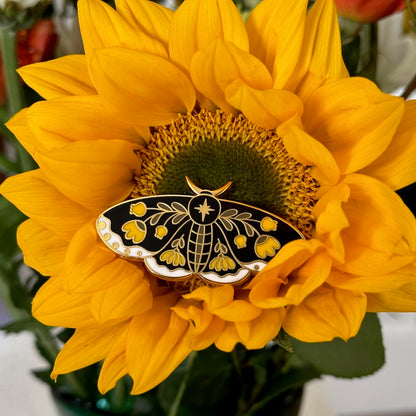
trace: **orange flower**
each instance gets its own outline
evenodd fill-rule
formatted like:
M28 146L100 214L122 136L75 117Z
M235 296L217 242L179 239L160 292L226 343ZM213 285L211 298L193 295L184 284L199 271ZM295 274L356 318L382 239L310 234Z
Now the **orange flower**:
M334 0L338 11L340 15L363 23L373 22L404 9L406 6L405 0Z
M18 66L24 66L29 64L48 60L53 58L57 41L57 36L54 30L54 24L51 20L46 19L37 21L31 29L25 30L20 30L17 34L17 42ZM0 105L3 105L6 99L6 89L3 68L0 71ZM1 60L0 61L0 65L2 65Z

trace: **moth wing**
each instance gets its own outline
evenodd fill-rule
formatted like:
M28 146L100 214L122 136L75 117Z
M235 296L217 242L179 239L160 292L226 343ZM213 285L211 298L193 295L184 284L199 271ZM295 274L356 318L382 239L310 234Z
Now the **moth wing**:
M189 220L187 209L190 197L185 195L162 195L160 196L143 197L123 202L103 212L97 220L97 228L99 236L110 249L121 256L133 259L143 259L154 256L165 249L174 240L175 236Z
M221 200L222 211L215 224L217 231L214 237L225 247L223 256L219 256L213 253L212 259L218 258L208 263L213 266L206 269L201 277L216 283L235 283L244 279L250 274L259 272L277 253L284 244L297 239L304 238L298 230L289 223L278 216L257 208L233 201ZM229 270L218 270L218 265L223 265L223 269ZM228 267L233 262L237 265L233 268Z

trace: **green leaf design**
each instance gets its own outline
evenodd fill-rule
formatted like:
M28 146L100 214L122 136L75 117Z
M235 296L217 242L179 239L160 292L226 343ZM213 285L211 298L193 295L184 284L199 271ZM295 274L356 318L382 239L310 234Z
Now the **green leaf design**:
M369 375L380 369L385 361L384 349L382 340L381 327L376 313L368 313L363 321L361 328L358 334L346 342L340 339L336 339L330 342L314 343L304 343L291 337L291 344L298 355L311 364L322 373L345 378L359 377Z

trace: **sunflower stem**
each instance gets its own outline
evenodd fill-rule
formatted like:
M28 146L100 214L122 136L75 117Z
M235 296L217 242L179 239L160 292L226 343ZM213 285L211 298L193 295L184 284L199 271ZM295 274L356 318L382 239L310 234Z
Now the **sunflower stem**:
M190 375L191 370L195 359L197 355L197 351L192 351L188 357L187 362L187 370L180 384L174 400L167 416L174 416L178 415L178 413L181 401L185 392Z
M7 97L8 103L9 117L13 116L25 106L22 84L16 71L18 64L17 60L16 31L9 26L0 25L0 40L1 54L6 84ZM16 151L18 162L23 172L34 168L34 164L33 160L20 143L16 139L15 137L11 135L8 137Z
M234 348L231 352L231 356L234 367L240 379L242 378L242 373L239 359L238 358L236 349Z
M369 79L375 82L376 80L377 63L378 53L378 32L377 23L371 23L363 25L362 30L362 38L363 44L361 52L362 65L362 69L358 75Z

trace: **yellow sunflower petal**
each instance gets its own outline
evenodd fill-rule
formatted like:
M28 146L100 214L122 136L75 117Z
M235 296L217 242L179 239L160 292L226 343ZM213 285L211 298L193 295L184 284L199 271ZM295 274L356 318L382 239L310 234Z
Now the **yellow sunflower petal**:
M259 316L252 320L247 322L236 322L235 324L238 332L241 338L241 341L247 349L256 349L263 348L268 342L276 337L280 331L283 320L285 316L285 312L284 308L278 308L280 309L264 310Z
M190 330L188 344L192 350L201 350L209 347L218 337L222 331L225 324L224 320L214 315L203 306L197 305L192 301L182 299L171 309L183 319L190 323Z
M162 381L188 356L191 351L186 342L187 322L183 320L174 312L169 309L177 302L177 294L172 293L154 298L153 308L149 311L134 317L131 322L128 335L126 353L128 370L134 382L131 394L139 394L152 388Z
M253 320L246 322L226 322L226 323L218 338L215 342L216 347L221 350L227 352L231 352L237 343L242 343L249 349L263 348L270 340L277 336L281 326L285 313L283 308L280 309L268 310L263 311L262 314Z
M237 9L231 0L186 0L178 9L174 14L171 23L169 45L169 51L171 59L184 68L189 69L194 53L209 46L213 40L220 39L232 43L237 47L248 52L248 39L244 24L241 16Z
M226 88L225 95L227 102L231 104L234 108L238 109L252 122L266 129L273 129L278 125L296 115L302 116L303 110L303 106L302 102L296 95L284 90L267 89L263 90L255 89L241 82L234 82Z
M154 2L150 2L146 0L126 1L128 0L115 0L117 12L137 30L141 32L140 36L146 35L146 41L157 42L165 47L166 55L167 56L168 43L170 23L173 15L173 11ZM159 46L153 46L154 54ZM151 51L151 48L143 50L147 50Z
M341 272L335 269L331 273L327 281L333 286L349 290L356 290L366 292L366 294L372 293L389 292L399 289L413 282L416 276L416 267L412 264L389 273L369 276L361 275L353 275Z
M138 147L128 142L120 140L98 140L94 141L80 141L71 143L58 149L43 153L38 152L35 158L39 164L43 173L51 184L55 185L62 193L72 200L97 213L125 199L130 193L134 185L134 175L140 171L140 161L134 152Z
M97 96L91 96L87 97L68 97L47 101L40 101L31 106L26 113L27 122L35 137L33 140L37 148L49 150L60 147L73 141L83 140L110 139L116 139L129 141L136 144L145 145L145 141L139 136L136 130L131 125L122 123L120 120L114 118L106 109L103 105L101 99Z
M26 115L28 111L28 107L20 111L5 123L6 127L17 137L19 141L24 147L30 155L34 155L36 151L36 147L33 143L33 134L27 124Z
M51 377L56 380L58 375L68 373L87 366L99 361L106 357L110 352L116 341L121 336L128 330L128 323L122 323L114 326L106 325L96 326L93 328L87 328L77 329L72 337L66 343L58 355L52 372Z
M255 284L265 278L272 277L276 277L283 283L287 283L286 279L292 271L298 268L307 260L324 247L322 243L315 239L307 240L299 239L284 245L274 258L268 262L267 266L257 274L247 286L248 289L253 288Z
M116 341L107 355L103 363L98 380L98 388L101 394L104 394L111 389L114 388L118 380L122 377L127 374L126 355L125 353L127 336L127 331L118 336Z
M236 327L235 323L230 322L226 322L219 336L215 342L215 346L219 349L226 352L231 352L234 348L237 343L240 342L240 337Z
M109 288L93 293L91 301L91 309L98 322L101 323L117 319L125 319L144 312L150 309L152 305L153 297L148 280L144 278L144 271L139 268L125 262L131 267L125 268L120 273L116 283Z
M298 93L303 97L307 97L312 91L320 86L327 80L343 78L348 77L348 72L343 62L341 50L341 41L338 21L336 9L333 1L321 0L317 0L310 10L306 18L304 37L302 49L293 72L285 88L291 90L297 89Z
M187 113L193 109L196 98L195 91L189 79L174 65L161 57L142 52L120 48L108 48L95 51L91 59L90 67L94 84L108 109L121 119L133 124L152 125L158 125L169 124L177 118L179 113Z
M91 213L67 198L63 195L55 188L49 184L40 170L34 170L11 177L5 180L0 187L0 192L23 212L28 216L60 237L66 240L70 239L80 226L91 220Z
M345 249L345 263L336 266L342 271L358 275L378 275L390 273L413 262L416 257L416 221L411 211L407 208L398 195L387 186L373 178L363 175L353 174L346 177L343 182L350 187L350 199L342 205L350 226L341 231Z
M232 111L232 107L227 102L225 95L226 88L235 80L239 80L243 83L257 89L262 89L271 88L272 84L272 79L269 72L262 62L247 52L237 47L231 43L217 39L209 45L206 49L196 52L192 59L191 66L191 77L194 84L198 90L225 111Z
M140 30L140 27L133 26L121 16L110 6L104 2L99 0L79 0L78 7L79 23L85 51L87 56L90 56L94 49L122 46L128 48L147 51L154 53L158 55L167 56L166 48L159 42Z
M290 120L278 126L276 130L281 137L290 156L307 166L313 166L311 173L322 185L327 186L335 184L339 179L340 173L336 162L330 151L320 142L308 134L295 122Z
M186 300L182 298L178 302L175 306L171 308L175 313L183 319L190 322L192 327L192 334L199 334L207 329L211 322L214 316L206 307L201 307L200 302L195 301L191 300Z
M221 319L214 315L209 326L202 333L195 335L191 333L189 339L188 345L192 350L199 351L207 348L213 344L217 340L223 329L225 324L224 320Z
M283 323L283 327L286 332L292 336L304 342L319 342L330 341L336 337L344 339L345 341L357 334L366 312L366 297L362 292L345 290L328 286L322 286L306 298L300 305L292 307L289 311Z
M194 290L190 293L183 295L184 299L189 299L200 300L205 302L208 310L211 311L221 308L227 305L231 304L234 298L234 290L233 286L229 285L225 285L216 287L202 286Z
M372 82L363 78L349 78L329 83L315 91L305 103L305 110L303 119L306 131L325 145L331 152L343 173L350 173L363 168L379 157L386 149L391 141L400 122L404 111L404 103L402 99L382 93Z
M87 327L95 325L96 321L91 312L90 305L91 296L83 294L68 294L64 289L62 283L62 275L50 277L42 286L36 294L32 303L32 315L43 324L51 326L63 326L71 328Z
M416 99L409 101L405 101L405 109L403 117L392 140L387 148L381 156L361 171L363 173L375 177L384 183L396 190L411 184L416 181L416 117L414 116L416 109Z
M256 306L267 309L274 308L281 308L293 304L299 304L311 293L325 282L329 275L332 265L332 261L324 251L320 250L309 259L306 259L304 263L291 273L286 284L282 284L278 277L270 274L258 277L255 282L251 283L250 300Z
M413 282L406 285L399 289L380 293L371 293L367 295L368 301L368 306L367 308L369 312L414 312L416 309L416 286L414 278ZM412 276L416 277L416 271L414 270Z
M229 321L235 322L246 321L250 321L256 318L261 314L261 310L257 307L246 301L237 299L232 302L228 305L218 308L209 311L213 313L224 320Z
M79 96L96 94L96 90L93 86L89 76L86 60L84 55L68 55L51 61L41 62L19 68L18 72L25 82L27 84L41 95L44 99L52 99L67 96L75 95Z
M125 276L132 276L132 279L141 279L144 274L142 265L138 265L132 264L117 256L103 244L97 233L94 224L86 224L84 227L80 228L69 244L65 260L64 288L69 292L82 293L93 292L109 288L116 285L125 279Z
M64 260L66 251L68 247L68 241L64 240L48 229L44 227L32 219L28 219L20 225L17 231L17 239L19 246L23 252L25 264L37 270L45 276L49 276L57 274L61 272L64 266Z
M316 232L320 239L326 243L327 249L336 260L342 263L345 261L345 251L344 244L341 233L345 229L350 225L347 217L343 209L343 204L347 202L350 196L350 188L345 184L343 184L330 188L328 192L318 200L313 211L316 217Z
M279 89L285 86L293 71L298 63L299 56L302 46L307 4L307 0L299 0L295 2L280 2L278 5L275 0L262 0L252 12L247 20L246 27L250 43L250 52L262 61L273 75L275 88Z

